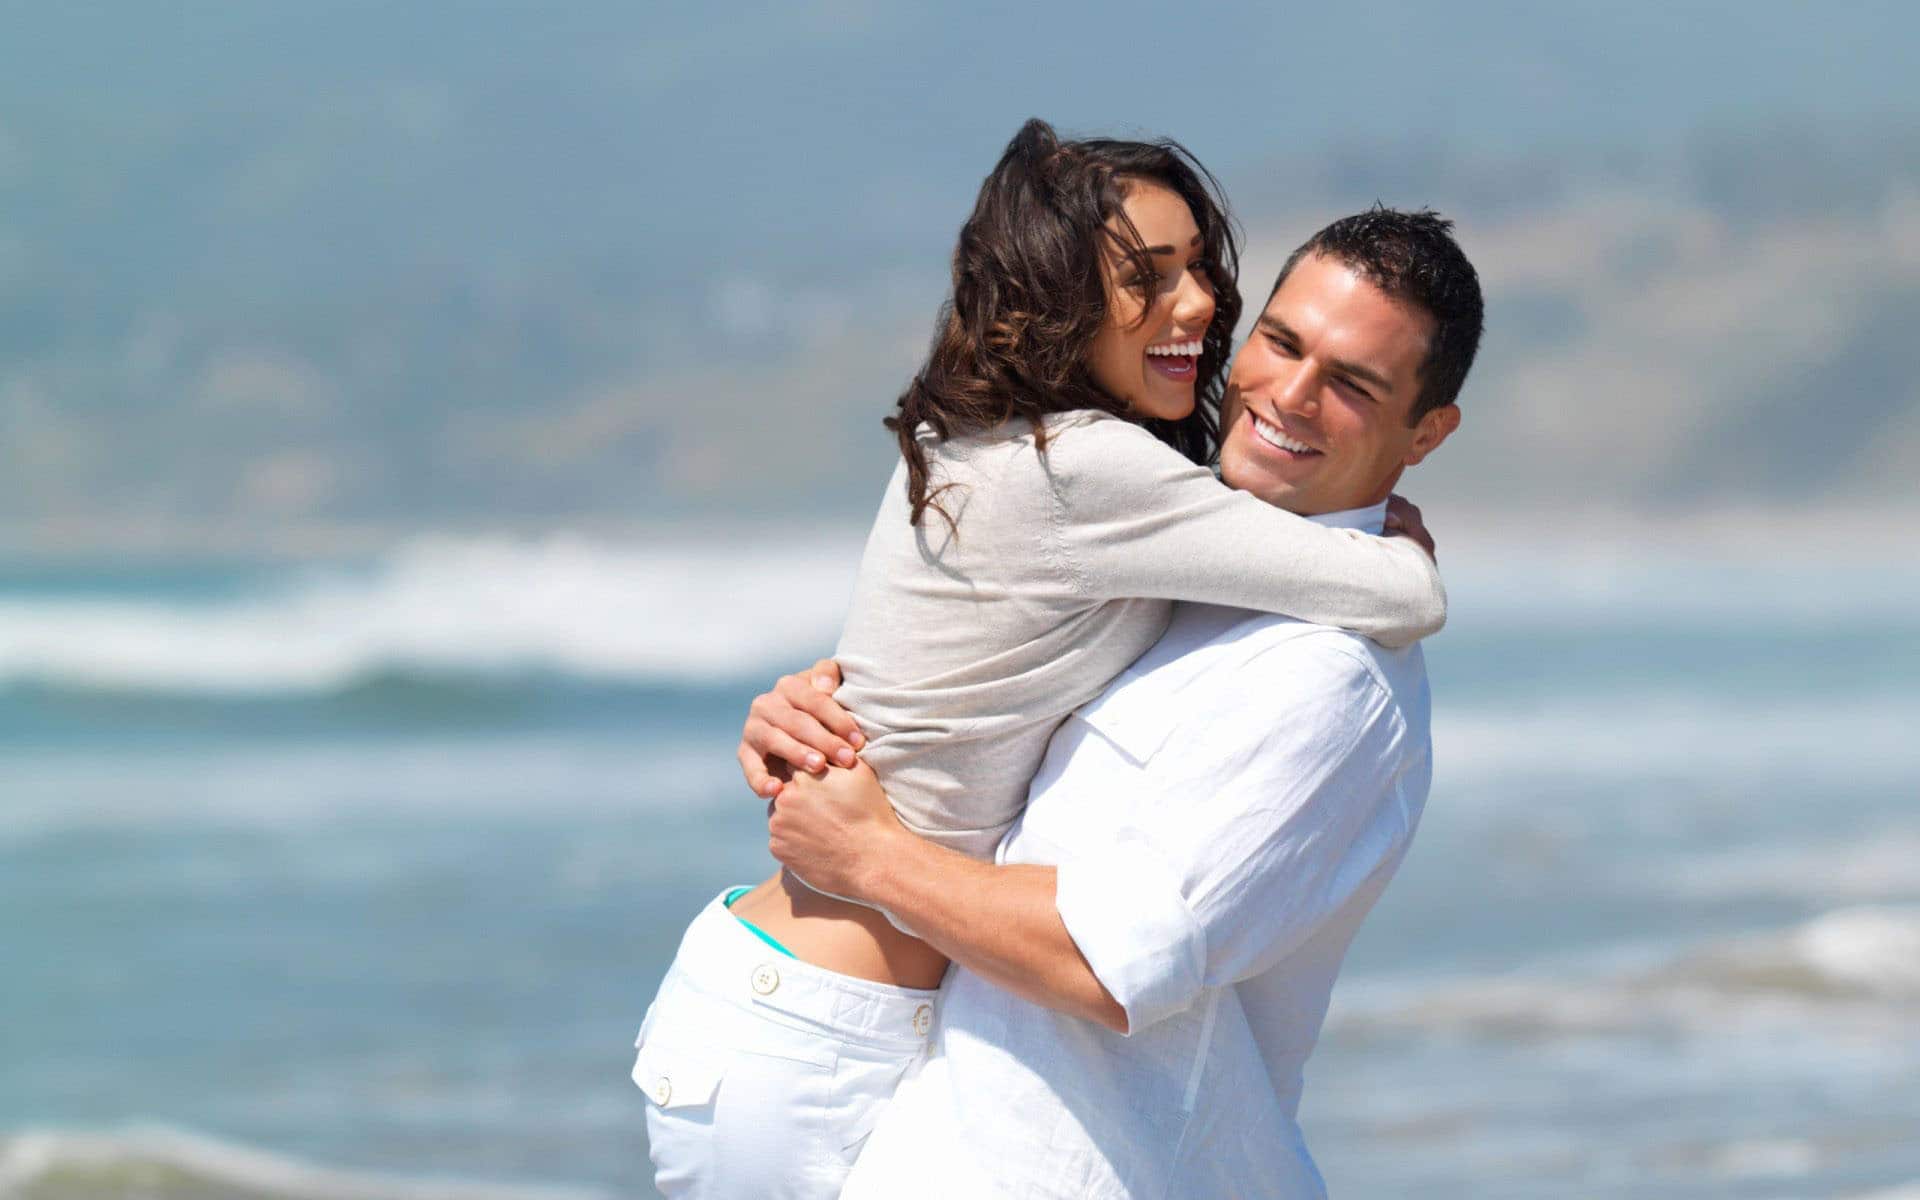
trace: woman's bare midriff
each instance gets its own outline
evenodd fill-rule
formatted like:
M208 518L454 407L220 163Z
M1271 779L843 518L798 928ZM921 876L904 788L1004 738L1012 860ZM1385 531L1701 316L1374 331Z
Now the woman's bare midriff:
M925 943L898 930L878 911L814 892L784 870L738 899L730 910L778 941L803 961L852 977L909 988L931 989L939 986L949 960Z

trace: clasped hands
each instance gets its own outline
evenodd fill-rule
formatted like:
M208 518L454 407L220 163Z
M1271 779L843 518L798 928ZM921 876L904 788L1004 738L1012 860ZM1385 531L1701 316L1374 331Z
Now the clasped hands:
M768 800L769 851L815 889L856 900L868 897L872 871L882 864L894 839L913 836L899 823L874 771L856 755L866 742L853 718L832 697L841 680L838 664L824 659L806 671L786 676L752 702L737 755L750 788Z

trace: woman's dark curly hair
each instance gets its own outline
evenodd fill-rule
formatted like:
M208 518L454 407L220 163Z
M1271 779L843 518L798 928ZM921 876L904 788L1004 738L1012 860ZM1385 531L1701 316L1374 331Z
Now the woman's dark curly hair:
M1202 236L1204 257L1217 299L1197 365L1195 409L1179 421L1145 420L1139 423L1198 465L1210 462L1218 435L1218 413L1232 334L1240 313L1237 239L1216 181L1185 148L1172 141L1061 140L1047 123L1032 118L1022 126L983 185L954 251L952 298L943 306L929 357L886 420L906 461L911 521L917 525L930 505L946 517L929 488L927 455L915 432L924 424L940 439L985 431L1017 416L1032 422L1038 449L1045 451L1045 414L1092 409L1127 417L1126 404L1098 389L1087 368L1087 351L1109 314L1104 265L1109 247L1118 248L1149 282L1156 277L1149 254L1121 205L1132 184L1144 180L1162 184L1186 200ZM1148 289L1142 319L1157 297Z

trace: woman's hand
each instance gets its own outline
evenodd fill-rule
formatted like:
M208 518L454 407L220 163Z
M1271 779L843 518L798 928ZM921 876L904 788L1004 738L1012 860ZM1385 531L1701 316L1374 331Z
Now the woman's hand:
M798 771L822 773L830 760L843 767L852 766L866 739L850 715L832 697L842 678L836 662L823 658L807 671L784 676L752 702L737 754L748 785L758 795L770 799L780 795L784 783Z
M772 855L816 890L857 900L866 898L874 868L886 861L891 838L911 837L896 817L871 766L859 761L853 768L828 770L820 776L797 775L783 786L769 816L769 848Z
M1394 494L1389 497L1384 523L1384 533L1389 536L1397 535L1408 537L1422 547L1437 562L1436 548L1432 536L1424 525L1419 508L1401 496Z

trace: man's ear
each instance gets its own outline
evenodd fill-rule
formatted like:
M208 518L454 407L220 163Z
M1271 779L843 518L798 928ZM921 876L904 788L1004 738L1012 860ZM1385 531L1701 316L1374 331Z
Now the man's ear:
M1403 461L1405 466L1417 465L1459 427L1462 414L1456 404L1448 404L1427 412L1418 422L1413 440Z

